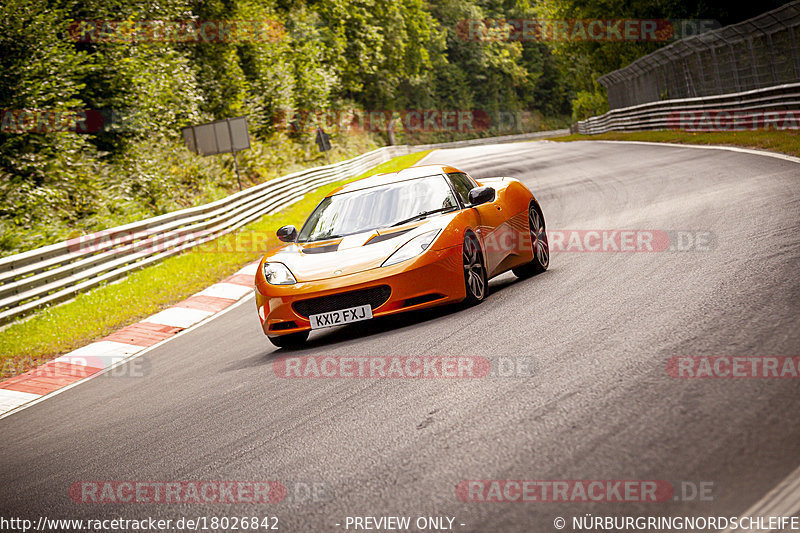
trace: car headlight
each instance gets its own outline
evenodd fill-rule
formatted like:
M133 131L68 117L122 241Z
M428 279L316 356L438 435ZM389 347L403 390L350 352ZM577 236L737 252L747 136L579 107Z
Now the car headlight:
M263 272L267 282L273 285L291 285L297 283L296 279L287 267L281 263L274 263L266 262L263 266Z
M402 262L417 256L424 252L430 246L441 230L437 229L422 234L410 240L393 253L381 266L386 267Z

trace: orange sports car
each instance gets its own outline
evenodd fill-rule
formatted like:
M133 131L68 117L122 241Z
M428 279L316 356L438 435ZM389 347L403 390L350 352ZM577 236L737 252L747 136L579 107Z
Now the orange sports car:
M267 253L261 261L255 279L256 306L264 333L278 347L296 347L305 342L311 330L340 325L386 315L462 301L472 305L486 298L489 279L510 269L519 277L528 277L548 269L549 250L542 210L532 193L520 181L505 176L476 181L466 173L450 166L428 165L365 178L336 189L318 204L299 232L294 226L281 226L276 235L286 244Z

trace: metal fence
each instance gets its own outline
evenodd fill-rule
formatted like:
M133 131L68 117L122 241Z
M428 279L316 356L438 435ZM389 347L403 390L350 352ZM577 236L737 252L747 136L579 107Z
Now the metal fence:
M618 109L656 101L737 93L800 81L800 0L798 0L743 22L681 40L640 58L623 68L602 76L598 80L607 90L610 109Z
M383 147L350 160L298 172L268 181L212 203L171 213L98 232L0 259L0 324L9 322L42 307L67 300L94 287L123 277L133 271L227 234L264 215L273 213L301 199L307 193L321 186L358 175L393 157L421 150L529 140L546 136L567 135L569 130L550 131L422 146L397 146Z

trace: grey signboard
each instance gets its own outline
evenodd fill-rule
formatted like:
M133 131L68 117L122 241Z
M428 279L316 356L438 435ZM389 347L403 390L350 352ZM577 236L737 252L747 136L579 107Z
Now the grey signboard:
M205 156L236 152L250 148L250 143L246 116L221 120L205 124L190 126L182 129L184 141L189 151Z

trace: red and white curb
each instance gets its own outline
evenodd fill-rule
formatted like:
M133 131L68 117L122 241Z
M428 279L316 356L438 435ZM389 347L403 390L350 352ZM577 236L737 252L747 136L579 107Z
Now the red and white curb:
M137 323L125 327L93 343L63 355L25 373L0 382L0 418L33 404L64 389L91 378L101 372L138 356L148 349L205 320L220 313L252 293L258 261L246 266L230 277L168 308Z

